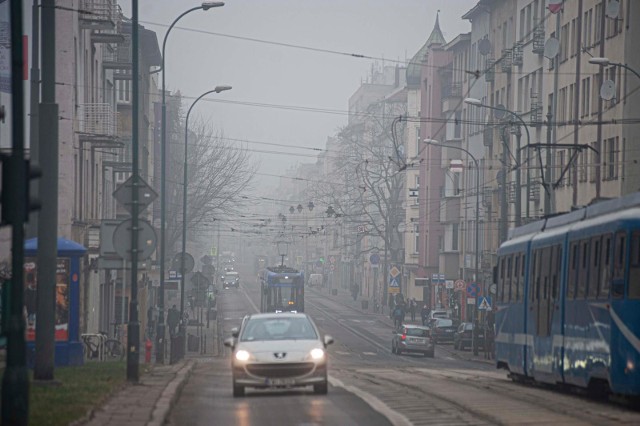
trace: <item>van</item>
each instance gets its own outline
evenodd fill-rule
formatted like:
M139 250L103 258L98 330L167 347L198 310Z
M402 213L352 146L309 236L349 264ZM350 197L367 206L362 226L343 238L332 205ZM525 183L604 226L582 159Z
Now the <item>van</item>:
M308 285L312 287L318 287L322 286L323 280L323 275L321 274L310 274L308 282Z

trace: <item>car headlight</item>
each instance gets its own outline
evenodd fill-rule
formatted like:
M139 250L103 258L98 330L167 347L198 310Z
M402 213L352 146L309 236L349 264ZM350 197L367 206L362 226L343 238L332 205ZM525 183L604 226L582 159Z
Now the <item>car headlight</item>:
M324 358L325 354L324 350L319 348L314 348L316 349L311 350L310 354L311 358L315 360L319 360Z
M239 361L248 361L250 358L250 354L248 351L244 350L238 350L235 355L236 359Z

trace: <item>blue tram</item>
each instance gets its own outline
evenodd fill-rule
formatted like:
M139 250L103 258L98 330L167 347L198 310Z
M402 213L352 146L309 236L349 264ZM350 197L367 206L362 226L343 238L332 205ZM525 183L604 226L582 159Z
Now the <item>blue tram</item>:
M497 294L496 332L495 345L497 366L508 370L514 379L525 378L552 384L562 384L632 396L640 396L640 193L595 204L570 213L534 222L513 230L509 239L499 247L496 272Z
M260 278L261 294L261 312L304 312L304 273L296 269L285 266L279 266L275 267L269 267L264 270Z

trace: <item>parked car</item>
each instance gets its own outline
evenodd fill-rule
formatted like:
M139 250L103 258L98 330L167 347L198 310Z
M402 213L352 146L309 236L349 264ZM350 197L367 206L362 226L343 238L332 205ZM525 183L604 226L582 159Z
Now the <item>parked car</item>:
M391 346L392 353L399 355L405 352L410 353L421 353L426 357L434 357L434 344L430 335L430 329L425 326L405 324L393 331Z
M431 329L432 338L435 344L439 344L447 342L453 342L455 333L457 329L457 325L453 321L452 319L443 318L439 318L435 320Z
M249 315L244 318L240 329L231 330L233 337L225 340L224 344L232 349L231 363L233 391L234 398L244 396L246 387L263 388L285 388L312 385L315 394L326 394L328 390L328 381L327 377L328 363L326 347L334 341L329 335L322 336L310 317L302 313L271 313Z
M465 350L466 347L471 347L472 343L473 324L470 322L462 322L459 326L454 336L454 349ZM478 340L478 347L484 347L484 329L480 328L476 337Z

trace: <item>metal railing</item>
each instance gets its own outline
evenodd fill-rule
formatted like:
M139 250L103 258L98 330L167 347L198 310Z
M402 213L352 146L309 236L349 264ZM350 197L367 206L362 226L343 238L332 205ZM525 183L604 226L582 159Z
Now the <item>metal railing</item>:
M105 46L102 50L103 54L102 56L103 64L116 65L120 65L123 69L127 69L131 67L132 61L130 38L129 36L125 36L125 42L120 44L113 45L108 48Z
M81 0L80 5L80 9L83 13L80 13L80 19L92 27L97 28L107 28L115 26L118 18L119 7L116 0Z
M78 105L79 132L89 134L115 137L117 134L117 114L113 109L111 105L107 103L91 103L89 104L82 104Z

